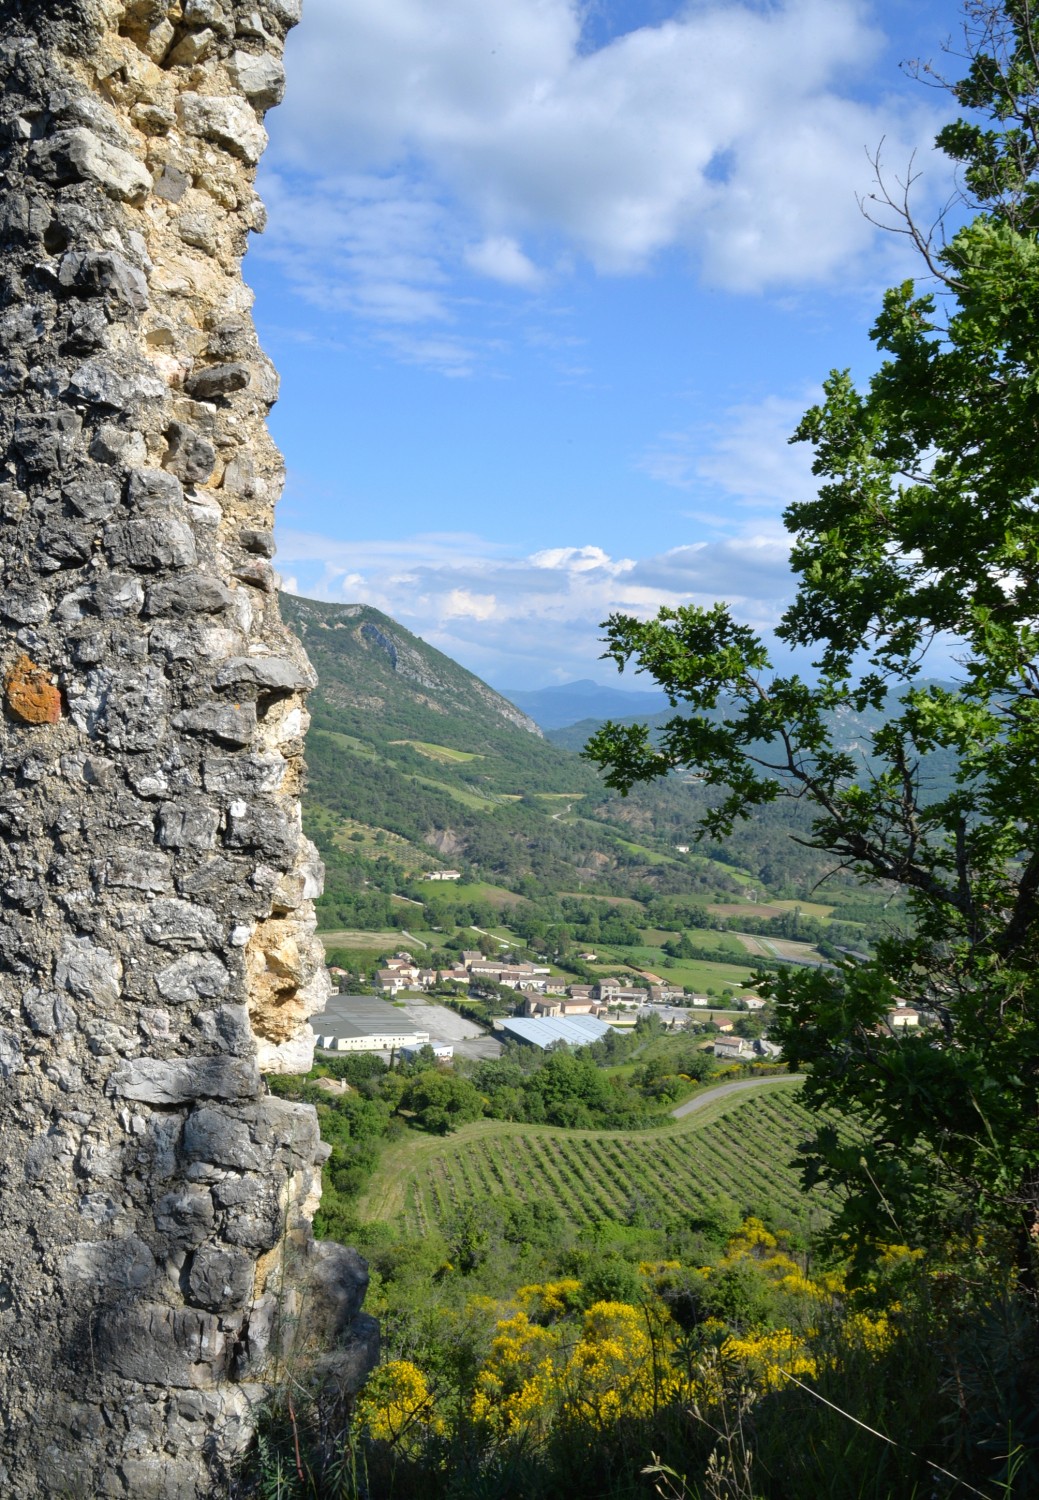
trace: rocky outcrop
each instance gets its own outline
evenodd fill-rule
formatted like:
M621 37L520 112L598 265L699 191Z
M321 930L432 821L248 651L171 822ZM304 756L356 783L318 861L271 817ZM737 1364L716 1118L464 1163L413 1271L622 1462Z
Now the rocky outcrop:
M254 1409L274 1366L335 1335L321 1366L349 1388L374 1358L374 1328L360 1313L365 1267L351 1251L313 1244L310 1228L323 1153L313 1112L269 1096L263 1073L307 1067L313 1044L306 1017L323 1005L327 985L311 907L322 873L299 822L309 663L278 617L271 526L283 466L264 424L278 381L257 343L239 265L248 234L264 223L252 176L266 140L262 114L281 97L283 37L298 18L299 0L0 0L0 452L0 835L0 1491L16 1500L47 1496L193 1497L221 1493L222 1476L249 1440Z

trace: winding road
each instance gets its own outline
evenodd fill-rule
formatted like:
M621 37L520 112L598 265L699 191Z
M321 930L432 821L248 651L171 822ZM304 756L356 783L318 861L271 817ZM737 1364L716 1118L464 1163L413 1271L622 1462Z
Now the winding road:
M748 1090L753 1090L798 1081L804 1081L806 1074L787 1074L741 1080L721 1085L706 1090L671 1111L671 1116L677 1119L687 1116L710 1102L728 1095Z

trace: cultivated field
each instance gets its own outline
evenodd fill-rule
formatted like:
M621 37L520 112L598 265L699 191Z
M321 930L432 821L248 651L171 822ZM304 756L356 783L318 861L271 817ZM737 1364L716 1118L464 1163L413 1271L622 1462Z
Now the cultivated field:
M817 1223L827 1213L824 1197L803 1195L792 1159L797 1146L811 1131L812 1118L801 1102L799 1084L779 1080L754 1094L721 1098L664 1130L635 1133L576 1131L480 1120L450 1138L409 1139L388 1151L358 1208L364 1218L401 1222L407 1233L418 1236L445 1222L460 1205L475 1198L506 1195L528 1202L551 1202L568 1221L579 1227L629 1224L635 1216L650 1226L692 1214L717 1194L726 1194L745 1212L762 1212L769 1205L793 1221Z

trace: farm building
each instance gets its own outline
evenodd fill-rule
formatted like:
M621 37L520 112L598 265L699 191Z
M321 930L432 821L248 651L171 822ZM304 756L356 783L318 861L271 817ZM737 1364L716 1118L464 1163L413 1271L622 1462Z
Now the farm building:
M564 1016L535 1019L515 1018L497 1023L495 1029L504 1032L507 1037L545 1050L554 1043L562 1041L574 1046L582 1046L598 1040L611 1029L608 1024L591 1016Z
M430 1041L428 1032L418 1031L401 1011L389 1003L370 996L348 995L333 995L324 1014L311 1018L319 1049L338 1051L380 1051L422 1046Z

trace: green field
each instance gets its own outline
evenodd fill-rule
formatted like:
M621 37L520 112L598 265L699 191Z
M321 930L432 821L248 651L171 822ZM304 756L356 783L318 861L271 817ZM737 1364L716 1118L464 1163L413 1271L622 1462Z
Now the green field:
M484 757L474 752L467 752L429 742L414 740L402 739L388 741L392 745L406 745L428 758L443 763L467 763Z
M484 1120L465 1127L449 1138L408 1139L384 1152L379 1169L358 1205L362 1218L399 1222L406 1233L419 1236L444 1223L454 1210L472 1198L506 1195L528 1202L550 1202L576 1227L626 1224L634 1206L664 1222L690 1212L722 1192L745 1211L762 1212L768 1204L798 1223L818 1222L826 1213L825 1199L803 1195L792 1160L797 1146L810 1131L813 1119L800 1100L800 1085L782 1079L756 1093L723 1097L662 1130L638 1133L580 1131Z
M809 901L789 900L774 900L755 902L728 902L714 903L708 906L708 911L715 915L733 918L749 915L767 918L783 915L796 910L806 917L811 917L826 920L834 910L833 906Z
M351 735L321 728L316 728L310 732L315 736L320 736L326 740L344 749L369 759L380 759L378 753L371 745Z
M413 784L428 787L448 796L462 805L476 811L486 812L501 804L503 799L499 797L484 797L452 785L412 773L405 773L405 779Z
M374 953L397 951L405 941L400 930L373 932L354 929L338 929L326 931L321 931L317 934L326 949L336 947L359 949Z
M620 969L650 970L668 981L701 993L709 987L716 989L722 986L745 988L751 984L752 967L737 961L732 964L694 959L667 959L661 950L645 947L622 947L606 944L597 944L598 962L591 966L595 972L605 977Z
M497 908L516 905L525 899L505 888L485 882L419 881L416 886L422 896L427 899L438 895L462 901L484 902ZM510 941L517 940L510 934Z

